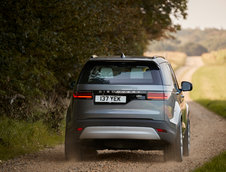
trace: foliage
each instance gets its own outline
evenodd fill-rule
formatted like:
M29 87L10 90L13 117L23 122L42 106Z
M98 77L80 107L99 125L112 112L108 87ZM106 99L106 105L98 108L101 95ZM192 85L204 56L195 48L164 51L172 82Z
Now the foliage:
M60 128L60 132L57 133L49 130L41 121L39 121L32 123L10 119L6 117L0 117L0 160L6 160L22 154L33 152L45 147L53 146L57 144L62 143L64 139L63 132L63 124Z
M208 50L206 48L199 44L190 42L188 43L187 43L179 49L183 52L184 52L189 56L198 56L202 55L202 54L207 52Z
M164 52L145 52L144 55L147 56L162 56L164 57L169 61L173 68L175 70L184 65L187 57L185 53L179 52L166 51Z
M211 29L200 30L202 29L184 29L172 35L175 38L171 39L163 39L160 41L155 41L157 40L151 41L149 42L148 49L150 51L177 51L179 50L187 53L187 55L191 54L194 55L198 55L203 52L207 51L209 52L215 50L223 49L226 48L226 30L220 29L213 29L209 28ZM188 51L187 47L188 49L189 47L185 45L191 43L197 46L197 44L203 47L199 47L205 51L201 51L194 54L193 50L192 49Z
M166 38L171 37L169 34L170 32L174 32L178 30L180 30L180 25L176 25L172 23L172 21L170 17L172 15L176 18L178 18L183 17L185 20L187 13L186 14L187 4L187 0L167 0L169 1L161 0L144 0L139 2L140 4L141 9L140 7L142 13L146 13L143 16L143 21L142 21L145 27L145 29L149 37L149 40L158 39L162 37Z
M197 102L204 106L210 110L226 118L226 93L222 90L226 90L226 80L225 76L226 70L226 64L222 64L224 65L212 65L202 67L196 71L194 75L193 76L192 80L194 87L193 91L191 93L191 98Z
M82 66L91 54L106 55L113 55L121 53L142 55L142 54L148 39L156 39L162 37L166 37L166 31L176 31L180 27L173 24L170 15L177 17L186 17L187 0L151 0L120 0L116 1L112 0L107 1L105 0L94 1L90 0L47 0L13 0L9 1L1 1L0 8L0 83L0 114L7 114L10 118L32 121L37 121L43 118L46 114L50 114L46 121L57 120L51 127L57 129L57 123L62 120L66 105L64 101L68 95L69 83L77 78L79 72ZM37 108L37 103L40 109L45 109L41 112L36 112Z
M209 162L205 163L204 165L194 170L194 172L225 172L226 170L226 151L224 152L219 155L215 157Z

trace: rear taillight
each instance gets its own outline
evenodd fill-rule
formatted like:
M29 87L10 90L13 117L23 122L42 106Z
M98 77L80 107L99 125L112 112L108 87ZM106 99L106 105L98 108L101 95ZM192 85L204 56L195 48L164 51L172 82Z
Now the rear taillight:
M167 133L167 130L163 129L156 128L158 129L155 129L159 132L162 132Z
M77 93L73 93L73 97L76 99L92 99L93 95L92 97L92 92L75 92Z
M170 94L168 93L162 93L152 92L148 92L147 95L147 99L156 100L167 100L169 98Z
M81 132L83 129L84 128L77 128L77 131Z

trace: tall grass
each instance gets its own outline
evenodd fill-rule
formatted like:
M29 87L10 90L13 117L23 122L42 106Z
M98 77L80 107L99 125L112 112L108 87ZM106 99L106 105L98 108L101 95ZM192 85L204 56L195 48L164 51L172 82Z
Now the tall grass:
M222 64L226 63L226 49L222 49L222 50L210 52L211 53L206 53L202 55L202 60L203 58L204 63L209 64Z
M20 155L28 153L34 152L40 149L58 144L63 142L63 132L62 132L57 133L52 131L45 125L44 125L42 121L31 123L23 121L19 121L7 118L8 117L3 117L1 118L0 119L0 160L6 160L14 157ZM62 131L63 131L63 125L61 130Z
M161 56L165 57L168 61L170 61L171 64L174 69L175 70L184 65L186 60L187 55L185 53L179 52L173 52L167 51L165 52L146 52L145 51L144 56Z

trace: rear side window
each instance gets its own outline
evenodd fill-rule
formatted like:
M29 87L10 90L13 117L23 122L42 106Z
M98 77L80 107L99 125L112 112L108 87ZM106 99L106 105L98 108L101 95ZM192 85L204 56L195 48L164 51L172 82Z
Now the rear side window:
M79 81L80 84L116 84L127 85L125 84L143 85L147 84L154 85L158 85L162 84L160 76L159 68L157 66L154 62L107 62L95 61L91 61L86 64L81 74Z
M169 85L169 86L173 84L172 79L171 71L167 63L165 63L161 64L162 68L161 66L162 70L164 83L164 85Z

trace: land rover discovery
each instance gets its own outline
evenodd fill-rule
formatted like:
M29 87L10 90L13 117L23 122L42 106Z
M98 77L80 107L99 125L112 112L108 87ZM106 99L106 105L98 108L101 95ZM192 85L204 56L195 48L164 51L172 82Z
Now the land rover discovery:
M108 149L113 150L164 150L164 160L171 160L182 161L184 155L189 156L190 138L190 131L189 108L184 99L183 92L192 90L192 83L183 81L180 88L173 70L169 62L162 57L126 57L123 55L120 57L92 57L83 67L76 85L74 86L73 95L67 112L66 121L65 146L65 153L66 159L76 158L80 160L96 156L98 150Z

